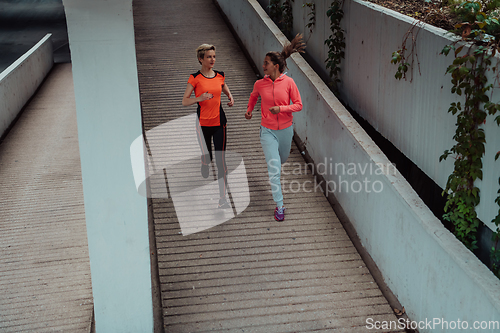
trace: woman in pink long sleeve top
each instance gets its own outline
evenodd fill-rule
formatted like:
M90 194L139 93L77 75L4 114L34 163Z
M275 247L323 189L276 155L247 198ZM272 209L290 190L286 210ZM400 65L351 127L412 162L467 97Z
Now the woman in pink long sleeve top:
M268 172L272 190L273 198L276 203L274 218L278 221L284 221L285 208L283 204L283 196L281 188L281 166L287 159L289 155L293 136L293 113L302 110L302 104L299 92L293 79L287 76L284 72L286 65L286 59L295 52L303 52L304 46L301 35L297 35L281 52L268 52L263 63L264 78L256 81L249 100L245 117L251 120L253 110L260 95L261 101L261 118L260 139L268 167Z

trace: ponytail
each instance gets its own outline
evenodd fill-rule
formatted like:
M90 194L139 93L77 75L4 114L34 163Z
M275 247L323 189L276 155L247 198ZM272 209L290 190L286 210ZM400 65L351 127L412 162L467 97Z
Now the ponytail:
M302 41L302 35L298 33L290 43L286 44L281 52L277 52L273 51L266 54L275 65L278 64L280 73L283 73L285 68L287 68L286 59L296 52L304 53L305 45Z

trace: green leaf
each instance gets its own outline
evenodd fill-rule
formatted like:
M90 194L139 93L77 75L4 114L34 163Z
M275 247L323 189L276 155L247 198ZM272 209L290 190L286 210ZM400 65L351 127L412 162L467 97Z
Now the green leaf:
M483 12L479 12L476 16L476 20L480 22L483 22L487 17L487 15Z
M441 52L443 54L446 56L447 56L452 47L453 46L447 45L446 45Z
M482 102L484 103L489 102L489 97L486 95L480 95L479 97L481 101Z
M467 67L463 66L459 68L459 71L460 75L467 75L470 71Z

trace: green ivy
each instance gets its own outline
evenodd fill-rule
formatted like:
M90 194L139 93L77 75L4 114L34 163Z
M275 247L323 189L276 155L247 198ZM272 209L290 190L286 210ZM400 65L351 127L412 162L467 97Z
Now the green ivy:
M283 31L285 34L289 34L292 32L293 26L293 19L292 2L295 0L285 0L281 6L283 15L282 23L283 27Z
M279 0L270 0L270 4L268 5L269 13L270 18L276 23L282 32L286 35L291 33L293 28L293 18L292 3L295 0L285 0L281 5Z
M498 40L500 36L500 24L498 20L499 14L500 0L494 0L492 1L467 1L454 3L452 6L452 12L459 18L461 23L455 25L455 32L461 34L466 38L472 37L473 38L484 41Z
M396 51L392 53L391 64L399 64L395 76L396 79L401 80L402 78L406 80L407 79L406 74L410 68L412 68L416 60L418 66L419 74L420 72L420 65L418 59L418 55L416 51L416 42L417 38L422 26L422 21L417 21L413 23L404 36L401 48ZM408 50L406 47L409 41L410 42L411 48ZM412 81L413 75L410 81ZM407 56L407 51L409 53Z
M270 0L270 4L268 5L269 11L269 15L271 19L275 22L280 22L282 14L282 9L280 4L280 0Z
M497 277L500 278L500 208L497 215L492 222L497 226L496 230L493 235L492 239L494 244L491 250L490 257L492 265L492 270ZM497 105L494 106L490 104L489 112L492 116L499 110ZM500 188L497 192L498 195L494 202L500 207L500 193ZM500 115L494 119L500 127ZM500 157L500 151L495 154L495 162ZM500 177L498 183L500 186Z
M489 84L485 72L491 65L491 55L488 47L480 46L473 49L468 47L469 52L459 57L464 45L455 49L455 45L447 45L441 53L447 55L452 48L455 52L455 59L446 72L451 74L453 85L451 91L459 96L463 96L464 103L456 102L451 103L449 112L457 116L456 131L453 137L456 143L450 150L446 150L440 158L440 161L451 155L455 158L453 173L449 176L445 191L447 199L444 218L455 225L455 234L469 249L473 250L477 248L477 232L480 222L476 213L476 207L480 201L480 191L475 185L475 181L483 178L482 167L482 159L485 152L485 145L486 141L484 131L480 126L485 122L487 113L481 106L492 105L487 94L493 85Z
M456 4L453 10L460 19L462 23L455 25L455 33L462 36L462 40L468 43L471 51L464 55L459 55L465 46L455 48L454 44L445 46L442 53L446 55L453 49L455 53L455 58L452 65L448 67L447 73L451 73L453 86L452 92L465 97L465 103L462 110L460 103L452 103L450 109L453 114L458 114L457 121L457 130L454 138L457 143L451 152L446 151L441 158L446 158L449 154L454 153L456 158L454 173L449 177L447 188L449 190L458 183L459 191L453 195L448 194L446 207L450 210L446 215L456 226L455 234L471 249L475 248L477 229L479 222L474 209L480 201L479 190L473 184L474 179L482 179L482 158L486 141L484 131L478 126L486 122L486 114L495 115L500 109L500 104L491 102L489 97L486 93L493 88L493 84L488 83L485 73L489 71L497 72L497 62L493 65L493 60L499 49L500 35L499 12L500 0L482 2L476 1L467 1ZM491 268L495 275L500 278L500 250L499 246L500 234L500 208L497 215L492 221L497 228L493 235L494 245L490 251ZM465 201L463 206L456 205L458 198L466 198L472 194L474 196ZM494 201L500 207L500 190L497 190L498 196ZM500 126L500 116L496 116L495 121ZM495 161L500 157L500 151L495 155ZM467 215L459 215L462 211L467 211Z
M306 28L308 28L311 34L313 31L313 27L315 26L316 22L316 12L315 3L313 2L305 2L307 3L303 4L303 7L308 7L310 10L309 14L306 16L309 16L309 20L307 24L306 23Z
M395 78L399 80L403 78L407 79L406 78L406 71L407 73L409 66L410 68L410 63L407 62L405 56L405 49L400 49L392 53L392 56L391 63L396 64L400 63L399 64L398 68L395 75Z
M491 250L490 257L492 265L492 270L495 275L500 278L500 249L499 245L500 239L500 211L499 209L499 213L496 217L494 221L497 227L496 231L493 235L493 239L492 239L494 244ZM495 201L500 207L500 190L498 192L499 194L499 198L498 196ZM500 184L500 177L499 179L499 186Z
M330 70L330 76L333 80L333 87L334 91L337 91L337 85L340 81L339 77L341 60L344 58L345 40L344 35L345 31L342 29L340 24L344 14L342 9L343 5L343 0L336 0L332 2L330 7L327 11L327 15L330 19L330 26L331 34L328 39L324 43L329 47L328 56L325 62L326 62L326 68Z
M444 219L454 223L454 233L470 250L477 249L477 234L481 221L477 218L476 208L480 201L480 191L475 182L483 178L483 159L485 152L486 137L482 125L486 122L487 114L494 115L500 110L500 104L491 102L490 97L493 84L488 82L486 73L490 71L496 74L495 82L498 82L497 62L493 64L494 57L500 49L500 26L498 18L500 14L500 0L474 1L451 2L452 11L459 19L460 23L455 25L453 32L462 37L462 45L457 47L458 42L445 46L440 53L447 55L453 50L455 55L452 63L445 72L451 75L452 93L458 95L458 100L451 103L448 111L456 117L455 145L441 155L439 161L454 157L454 169L448 180L443 194L446 198ZM391 63L399 65L395 75L396 79L406 78L406 74L413 64L414 49L416 37L412 37L413 45L410 51L412 61L408 60L406 45L411 31L418 22L406 34L401 48L392 53ZM492 222L498 227L493 235L494 245L491 250L491 270L500 278L500 210ZM494 202L500 207L500 189ZM495 121L500 127L500 116L496 116ZM500 151L495 155L495 161L500 157ZM466 45L468 51L462 55Z

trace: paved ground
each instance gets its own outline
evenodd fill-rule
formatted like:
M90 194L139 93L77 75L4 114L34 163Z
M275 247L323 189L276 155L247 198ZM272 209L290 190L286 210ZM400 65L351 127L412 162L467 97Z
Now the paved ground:
M0 146L0 332L89 332L93 306L81 176L71 64L55 65L40 89L28 105L15 125Z
M167 332L306 332L318 331L339 332L374 332L365 327L367 318L378 320L397 320L392 311L324 196L313 188L314 181L297 149L293 149L283 179L288 183L285 199L287 213L285 222L279 223L273 220L274 205L268 185L266 166L259 140L259 116L247 122L243 115L256 76L241 50L210 0L163 1L159 2L136 0L134 4L134 20L136 27L136 42L144 126L147 130L195 112L196 107L181 107L181 101L189 75L200 68L195 55L195 48L202 43L211 43L217 46L217 60L215 69L224 71L236 103L233 108L225 108L228 119L228 150L241 154L244 160L250 188L250 205L244 212L229 221L205 231L186 236L181 234L172 199L153 199L153 205L165 328ZM191 219L199 221L208 218L206 211L192 206ZM149 145L163 146L165 153L174 148L161 138L151 138ZM162 178L158 185L165 184Z

